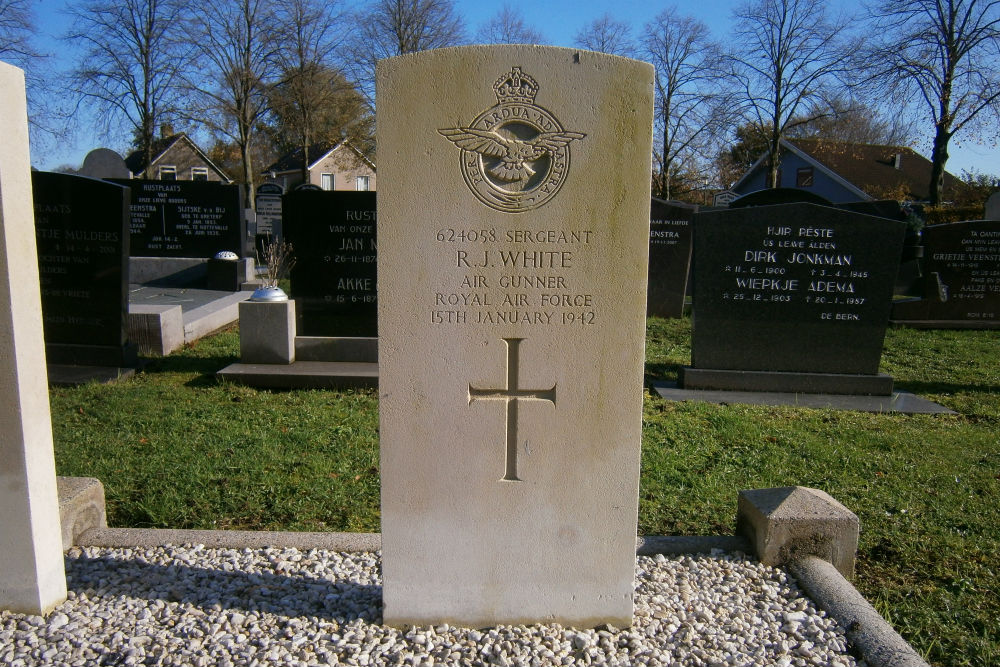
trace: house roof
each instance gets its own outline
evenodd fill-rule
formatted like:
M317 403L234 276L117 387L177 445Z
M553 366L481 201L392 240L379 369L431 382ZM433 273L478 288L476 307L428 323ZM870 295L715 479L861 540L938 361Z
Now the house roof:
M161 137L152 143L150 152L153 157L149 165L155 165L166 152L176 144L180 142L185 142L210 166L227 181L233 180L208 157L200 147L183 132L166 137ZM140 174L146 167L142 150L136 150L129 154L124 160L127 167L132 174Z
M832 178L851 190L875 199L897 199L902 198L919 201L927 199L932 162L908 147L852 143L821 139L782 140L783 148L814 164ZM944 177L945 198L962 182L946 171ZM740 182L746 180L764 161L766 153L751 168Z
M318 143L310 145L308 152L311 161L306 168L311 169L333 152L345 146L349 148L366 166L375 171L375 165L362 153L347 140L342 139L334 143ZM272 164L265 168L262 172L269 173L280 173L301 171L303 160L303 151L300 147L285 154Z

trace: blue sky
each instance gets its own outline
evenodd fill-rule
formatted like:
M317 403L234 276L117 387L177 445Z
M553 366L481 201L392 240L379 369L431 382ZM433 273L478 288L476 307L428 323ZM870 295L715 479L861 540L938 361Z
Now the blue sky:
M671 5L666 2L653 2L609 0L507 0L507 4L520 13L528 25L543 35L551 45L573 47L575 33L595 19L605 14L632 25L633 34L638 34L644 24ZM957 175L964 169L1000 175L1000 148L990 145L978 145L974 137L960 136L952 140L948 170ZM68 0L38 0L35 4L37 25L44 39L42 47L54 55L57 67L72 54L61 44L54 38L66 30L66 18L59 12ZM697 0L677 4L681 13L690 15L708 25L716 38L724 42L733 25L732 12L739 3L729 0ZM38 155L34 162L39 168L50 168L66 163L79 165L88 150L103 144L93 132L81 131L74 145ZM470 35L499 11L503 4L478 0L455 0L456 7L465 20ZM862 12L860 0L844 0L830 3L832 7L849 12ZM914 148L926 156L930 157L930 137L928 133ZM367 2L352 3L355 8L361 9Z

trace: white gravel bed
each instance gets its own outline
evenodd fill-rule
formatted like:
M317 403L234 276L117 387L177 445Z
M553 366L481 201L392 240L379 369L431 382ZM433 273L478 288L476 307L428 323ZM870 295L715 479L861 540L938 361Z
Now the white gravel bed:
M444 625L397 630L381 625L381 582L379 554L287 549L209 549L199 545L132 549L72 548L66 558L70 598L45 617L0 612L0 664L12 667L43 665L181 665L185 666L274 665L498 665L528 667L555 665L638 665L850 667L863 664L847 653L843 629L809 600L785 571L764 566L740 554L637 558L634 627L578 630L555 625L501 626L483 631Z

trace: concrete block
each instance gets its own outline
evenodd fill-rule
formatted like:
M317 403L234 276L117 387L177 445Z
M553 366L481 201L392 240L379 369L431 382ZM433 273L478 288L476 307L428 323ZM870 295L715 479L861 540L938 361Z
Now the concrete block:
M806 555L816 556L829 562L848 579L853 578L859 531L859 517L822 490L796 486L741 491L738 498L737 534L745 536L754 547L760 561L766 565L779 566L791 563Z
M295 361L295 313L294 302L289 300L280 302L261 302L243 301L239 305L241 359L244 364L290 364Z
M101 482L95 478L71 477L57 477L63 550L67 550L76 543L79 536L89 530L107 528L104 488Z
M178 305L130 305L128 323L130 340L138 346L139 355L147 356L165 356L184 345L184 327L182 307Z

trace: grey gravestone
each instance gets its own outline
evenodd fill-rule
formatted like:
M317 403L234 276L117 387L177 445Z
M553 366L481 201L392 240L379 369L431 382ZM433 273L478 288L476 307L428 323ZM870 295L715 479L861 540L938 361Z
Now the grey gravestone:
M283 187L275 183L266 183L259 186L256 191L255 202L257 227L256 231L257 237L268 237L276 239L282 238L281 218L282 214L281 198L284 193Z
M84 159L79 175L97 179L129 179L131 174L121 155L111 149L103 148L98 148L89 152Z
M290 274L291 294L297 305L297 332L303 336L366 337L377 335L376 261L376 192L329 191L298 189L284 196L282 203L285 239L292 244L296 262Z
M676 202L669 202L653 198L651 202L650 223L649 267L647 301L647 316L678 318L683 315L685 296L687 288L692 246L692 235L691 218L697 211L697 206Z
M136 351L128 340L127 314L128 302L127 281L129 205L129 189L109 182L76 176L46 172L32 172L32 182L46 352L49 363L108 366L132 366L136 359Z
M700 213L695 216L693 368L684 370L684 387L693 387L700 377L731 378L735 386L706 386L698 388L727 389L756 388L740 383L759 381L766 390L781 391L779 375L757 376L752 373L836 374L829 386L814 382L808 386L819 393L877 393L886 389L885 382L867 382L863 376L877 376L904 232L904 224L810 204L790 204ZM723 373L700 373L701 368ZM789 386L788 391L808 390Z
M894 303L892 317L894 321L923 327L988 328L1000 328L1000 221L982 220L933 225L924 228L923 235L925 252L924 265L924 293L922 299Z
M1000 220L1000 192L995 192L986 200L985 207L984 219L997 221Z
M205 182L110 179L116 183L130 187L132 194L130 233L130 256L137 257L212 258L217 252L228 250L243 255L243 211L239 186Z

